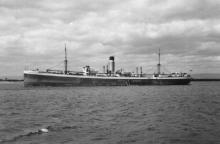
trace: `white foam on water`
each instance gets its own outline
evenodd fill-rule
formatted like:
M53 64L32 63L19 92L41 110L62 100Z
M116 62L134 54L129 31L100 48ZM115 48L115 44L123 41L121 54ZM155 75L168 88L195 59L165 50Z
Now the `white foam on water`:
M44 128L40 129L40 131L44 133L48 133L50 131L48 129Z

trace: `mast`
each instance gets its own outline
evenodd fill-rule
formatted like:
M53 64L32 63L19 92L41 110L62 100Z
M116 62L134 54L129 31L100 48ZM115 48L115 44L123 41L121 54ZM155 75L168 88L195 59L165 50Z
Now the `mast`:
M158 57L159 61L158 59L159 63L157 65L158 74L161 74L161 70L160 57L160 48L159 50Z
M66 43L65 46L65 54L64 67L64 74L67 74L67 56Z

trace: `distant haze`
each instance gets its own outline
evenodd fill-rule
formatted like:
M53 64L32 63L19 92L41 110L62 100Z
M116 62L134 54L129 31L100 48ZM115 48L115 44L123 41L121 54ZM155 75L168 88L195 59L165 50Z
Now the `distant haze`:
M220 73L220 0L61 0L0 0L0 76L21 76L24 69L35 68L39 67L41 69L52 68L59 69L63 68L62 62L64 58L64 46L66 42L68 52L69 68L72 70L78 70L85 65L89 65L101 71L103 65L107 65L108 57L112 55L116 57L116 69L123 68L128 71L135 71L136 66L143 66L143 72L150 73L156 71L156 65L158 61L157 52L161 48L161 62L165 71L175 72L179 71L184 72L199 73Z
M192 74L192 77L196 79L220 79L220 74L214 74L204 73L202 74Z

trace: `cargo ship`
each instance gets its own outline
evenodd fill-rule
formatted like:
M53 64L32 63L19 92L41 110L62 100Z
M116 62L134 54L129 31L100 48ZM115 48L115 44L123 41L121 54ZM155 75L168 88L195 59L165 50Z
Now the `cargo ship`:
M121 69L116 71L115 68L115 60L114 56L110 56L108 64L105 66L103 66L103 72L99 72L94 70L89 66L83 67L82 71L69 71L68 68L67 51L65 46L64 70L53 70L49 69L42 71L38 69L32 70L24 70L24 86L120 86L143 85L189 85L192 79L190 75L186 73L175 73L165 74L161 72L160 53L159 49L158 55L159 61L157 65L157 72L149 76L142 72L142 67L136 69L136 73L129 72L125 72Z

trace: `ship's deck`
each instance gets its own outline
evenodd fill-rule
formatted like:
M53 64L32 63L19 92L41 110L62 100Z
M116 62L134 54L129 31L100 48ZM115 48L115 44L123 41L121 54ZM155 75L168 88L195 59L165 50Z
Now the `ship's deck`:
M174 77L168 77L168 75L162 75L158 77L154 77L152 73L152 76L140 77L132 77L116 76L99 76L83 75L67 74L58 74L45 72L33 71L24 71L24 74L35 75L49 76L62 77L68 77L73 78L71 77L81 78L98 79L191 79L191 77L181 76L183 77L178 76Z

